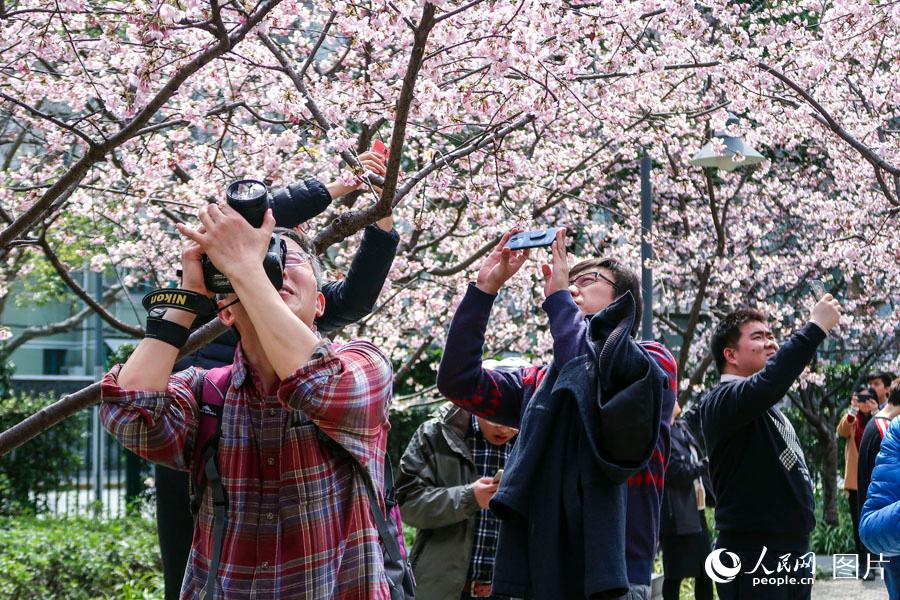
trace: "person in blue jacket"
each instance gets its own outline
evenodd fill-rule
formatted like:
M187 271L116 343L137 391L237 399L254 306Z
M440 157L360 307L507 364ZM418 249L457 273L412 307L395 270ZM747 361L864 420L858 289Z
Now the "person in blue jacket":
M882 564L890 600L900 600L900 419L894 419L882 442L870 480L861 514L859 534L865 546L873 552L885 555ZM900 393L900 378L893 380L890 389L890 396Z

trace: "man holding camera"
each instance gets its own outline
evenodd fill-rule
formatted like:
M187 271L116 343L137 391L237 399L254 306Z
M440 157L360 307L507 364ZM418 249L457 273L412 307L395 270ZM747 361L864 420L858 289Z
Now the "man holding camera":
M711 389L701 401L702 426L709 455L711 477L716 498L717 551L706 560L707 571L716 581L721 600L757 598L768 600L802 600L811 596L814 560L808 555L809 537L815 523L812 484L795 429L777 406L813 358L820 343L840 319L840 305L827 293L813 306L808 324L791 335L779 350L764 314L753 309L740 309L729 314L716 326L711 343L711 353L721 376L720 383Z
M325 298L324 312L315 319L317 332L327 335L368 315L374 306L393 262L400 237L393 227L393 220L390 214L363 229L362 241L344 278L324 283L321 290ZM192 543L193 519L190 508L188 474L158 464L155 471L156 513L165 587L165 600L178 598ZM332 201L369 185L363 178L349 185L338 180L325 184L312 177L296 182L274 193L277 210L273 210L277 226L293 228L302 232L308 220L323 212ZM239 339L233 327L207 345L176 363L174 370L179 371L192 366L210 369L231 363ZM385 175L386 152L374 149L358 155L362 170L380 177ZM370 190L380 195L381 189L373 185ZM199 318L194 327L202 325Z
M633 340L640 318L640 279L615 259L589 259L569 268L565 248L565 229L559 230L552 244L550 264L542 264L545 300L542 307L548 314L553 343L553 363L505 372L482 368L482 350L492 305L500 289L523 265L530 251L505 248L514 231L507 232L479 270L475 283L469 286L453 317L436 379L440 392L460 407L480 417L521 430L491 509L501 518L500 539L494 572L493 593L526 598L575 598L626 594L629 599L649 598L652 563L657 550L660 502L669 443L669 425L677 388L675 359L660 343Z
M181 595L185 598L254 597L345 599L389 598L381 547L370 509L367 485L381 489L391 387L391 364L373 344L358 339L342 345L326 344L315 331L314 320L325 310L316 260L307 241L293 230L278 230L285 244L283 283L278 289L263 266L276 221L267 210L261 228L254 228L230 206L209 205L200 210L200 229L178 228L190 240L183 253L182 291L195 298L209 297L200 261L204 253L228 279L235 292L219 300L219 319L237 329L241 337L223 394L217 467L226 500L223 532L214 513L224 502L207 493L201 506ZM193 367L170 376L180 345L196 315L187 310L168 308L153 326L153 336L144 338L124 366L118 364L103 378L101 416L105 427L125 446L150 461L186 471L193 463L206 370Z

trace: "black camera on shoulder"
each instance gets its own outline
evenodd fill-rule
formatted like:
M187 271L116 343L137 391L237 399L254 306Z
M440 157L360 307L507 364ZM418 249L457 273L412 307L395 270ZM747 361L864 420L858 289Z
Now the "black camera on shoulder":
M255 228L261 227L267 209L279 203L290 202L290 196L287 189L282 189L275 195L271 194L265 184L257 180L246 179L233 182L226 189L226 202ZM273 234L263 261L264 271L277 290L283 286L283 274L286 251L285 243L278 234ZM222 294L235 291L228 279L205 254L202 258L202 266L205 285L210 292ZM279 193L283 193L287 198L279 198Z

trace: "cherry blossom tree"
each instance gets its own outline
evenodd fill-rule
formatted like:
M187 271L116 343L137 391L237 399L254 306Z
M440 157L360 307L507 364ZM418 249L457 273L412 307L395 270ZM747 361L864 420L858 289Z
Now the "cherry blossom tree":
M709 374L708 335L715 318L742 303L766 308L785 332L802 322L809 306L808 281L821 278L843 301L847 314L821 361L897 364L898 250L892 239L900 209L900 87L898 77L900 6L892 2L785 3L642 1L386 1L304 3L178 0L131 2L59 0L50 8L37 1L0 2L2 77L0 85L0 214L3 287L39 271L56 278L91 310L103 310L67 273L82 266L119 274L122 290L174 281L181 246L172 222L190 219L201 204L219 200L228 181L249 175L279 186L304 176L351 181L359 174L355 157L379 138L389 144L390 158L381 196L368 188L341 198L312 225L318 252L336 277L346 269L363 226L392 211L403 243L374 313L339 335L370 337L391 355L400 382L440 344L456 304L482 259L508 227L568 226L571 260L606 253L639 267L638 156L645 147L653 158L656 333L668 341L678 359L683 402L700 392ZM491 354L515 352L543 361L552 347L540 303L539 251L533 264L508 285L495 305L486 351ZM742 118L740 134L768 159L761 165L728 173L704 171L689 164L692 154L725 125L726 110ZM97 398L91 387L0 438L2 452ZM810 422L820 417L815 401L826 393L821 368L805 378ZM141 331L104 311L107 323L133 336ZM423 385L400 404L418 402L432 388Z

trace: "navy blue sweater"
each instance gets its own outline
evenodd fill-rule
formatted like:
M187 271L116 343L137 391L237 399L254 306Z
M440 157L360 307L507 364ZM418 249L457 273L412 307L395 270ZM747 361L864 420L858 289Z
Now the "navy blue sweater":
M510 372L482 369L482 356L485 334L495 296L483 292L471 283L453 318L437 376L438 388L444 396L469 412L498 423L518 427L523 413L537 386L547 373L544 365ZM629 583L649 585L658 540L660 505L670 444L670 423L677 392L676 363L670 352L657 342L641 342L642 346L651 354L670 381L664 394L656 449L648 465L627 481L626 555ZM554 363L562 368L572 358L588 353L584 333L588 323L568 290L560 290L546 299L542 307L548 314L553 341Z
M735 545L747 541L751 546L780 544L781 549L804 549L808 544L808 537L815 524L813 492L808 471L792 425L776 406L815 355L817 347L825 339L826 333L815 324L809 323L789 337L761 371L747 378L722 382L710 390L701 402L701 420L709 457L711 478L716 498L716 524L721 537Z

